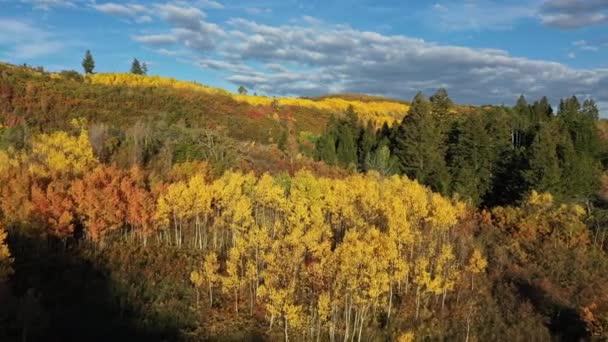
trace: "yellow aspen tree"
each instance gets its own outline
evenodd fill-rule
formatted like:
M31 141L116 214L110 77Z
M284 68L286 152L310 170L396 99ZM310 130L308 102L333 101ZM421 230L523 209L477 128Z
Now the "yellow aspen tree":
M196 296L197 308L198 306L200 294L199 289L204 285L206 285L209 299L209 308L213 307L213 288L219 283L221 279L219 272L220 267L217 256L214 252L209 252L204 258L200 270L195 270L190 273L190 280L193 284L196 290Z
M487 265L487 261L478 248L474 248L473 252L470 257L467 265L466 269L471 275L471 291L474 287L474 276L484 271Z
M7 233L2 223L0 223L0 282L6 280L9 276L13 274L13 270L11 266L13 261L6 239L7 239Z
M66 174L69 175L79 175L92 168L98 163L93 154L93 150L88 137L88 131L81 127L80 134L74 137L63 131L59 131L49 134L41 134L32 138L32 148L29 158L29 171L36 176L46 177Z
M202 286L203 282L203 278L199 272L195 270L190 273L190 280L191 282L194 286L196 293L196 307L200 306L199 305L200 292L199 289Z
M207 227L211 213L211 204L213 195L211 186L205 182L205 178L203 174L197 174L189 179L187 193L189 202L191 200L191 211L194 218L194 237L193 244L200 249L206 249L208 240Z
M236 244L229 250L226 262L226 275L221 278L223 292L232 294L234 299L235 311L238 315L239 309L239 299L244 275L243 262L243 247L237 238Z

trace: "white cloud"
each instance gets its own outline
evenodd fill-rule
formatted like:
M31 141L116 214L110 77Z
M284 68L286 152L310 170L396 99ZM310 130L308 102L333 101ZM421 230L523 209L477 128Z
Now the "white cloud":
M189 6L179 6L172 4L157 4L156 7L161 17L168 22L178 27L194 30L200 29L201 22L206 16L206 14L198 8Z
M73 1L63 0L22 0L21 2L32 5L35 9L50 10L51 8L60 7L75 7L75 5Z
M256 7L247 7L249 8L245 8L245 12L250 15L256 15L267 14L272 12L272 9L270 8Z
M59 52L64 47L64 43L59 41L46 30L36 27L29 23L13 19L4 19L0 18L0 45L7 45L5 52L6 56L12 59L24 59L26 60L49 55Z
M217 43L219 39L226 36L224 30L216 24L205 21L206 14L201 10L186 3L178 2L167 4L158 4L154 5L158 16L164 21L172 27L169 31L155 34L142 34L131 37L137 41L146 44L158 46L166 46L180 44L185 47L199 51L209 51L213 49Z
M235 29L223 31L225 35L212 49L202 50L204 54L216 54L224 57L220 59L200 58L195 61L201 67L214 69L223 73L226 80L262 93L289 95L317 95L335 91L378 94L401 98L411 98L419 89L429 93L440 87L447 87L452 97L460 103L512 103L521 92L532 98L548 95L554 101L573 94L591 94L601 102L608 102L608 69L577 69L555 62L530 59L512 56L506 51L494 49L477 49L459 46L443 45L401 35L385 35L374 32L362 31L339 25L328 25L317 20L302 21L298 24L279 26L263 25L247 19L232 19L227 23ZM179 37L179 45L189 46ZM177 36L174 28L170 35Z
M212 0L199 0L195 3L199 6L203 8L216 9L223 9L224 7L220 2Z
M540 6L539 15L542 23L546 25L553 26L562 29L575 29L589 26L604 25L608 24L608 1L604 0L547 0Z
M577 40L572 43L572 45L580 49L581 50L590 51L594 52L599 51L599 46L591 45L585 40Z
M149 35L134 36L133 39L141 43L152 45L169 45L176 44L178 41L176 36L172 34L153 34Z
M144 23L152 21L152 16L153 12L151 9L140 4L132 3L128 3L124 4L120 3L108 3L98 4L94 3L90 6L100 12L110 15L131 19L138 23Z
M515 22L524 19L534 18L536 14L536 6L533 4L539 0L532 0L527 2L517 1L512 1L481 0L477 1L448 1L436 3L422 13L426 21L430 26L452 31L457 30L499 30L510 29Z

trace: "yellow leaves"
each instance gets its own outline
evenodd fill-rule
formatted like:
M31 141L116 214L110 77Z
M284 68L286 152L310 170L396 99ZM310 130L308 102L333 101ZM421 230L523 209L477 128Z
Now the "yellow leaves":
M192 271L190 274L190 280L195 286L196 287L201 287L203 283L203 278L201 274L197 271Z
M265 207L271 209L281 211L284 207L286 202L285 195L284 191L282 187L275 183L273 177L266 173L261 176L255 187L255 198L256 202Z
M431 223L434 228L441 229L445 229L456 224L458 219L459 213L456 207L453 206L450 201L443 197L439 194L433 193L430 199L430 217L426 220Z
M390 281L389 274L389 259L387 255L390 245L387 236L381 233L375 228L371 228L363 233L352 230L347 232L342 243L336 249L334 254L335 258L335 262L338 266L338 272L337 276L338 286L351 295L354 301L358 305L365 305L374 302L379 298L387 294L389 290Z
M590 242L589 232L584 221L587 213L581 206L573 204L563 204L558 206L553 203L553 196L548 193L539 194L534 190L522 207L499 207L492 210L493 221L498 228L508 231L515 238L515 242L551 239L555 242L564 243L567 247L584 246Z
M32 138L32 149L29 159L29 169L32 174L44 177L61 175L65 174L74 175L78 175L94 167L97 163L88 136L88 132L82 128L78 137L72 136L65 132L60 131L49 134L41 134Z
M187 181L180 181L169 185L165 193L159 197L155 214L155 220L162 225L168 225L172 219L181 220L189 219L197 215L209 215L211 211L212 189L210 185L205 182L205 177L201 174L196 174Z
M195 270L190 273L190 280L196 287L200 287L206 282L209 287L216 283L220 280L219 269L219 263L217 259L217 255L213 252L209 252L205 257L202 264L201 270Z
M317 309L319 317L322 322L326 322L329 320L331 312L331 299L329 293L325 292L324 292L319 295L319 297L317 303Z
M7 237L7 233L4 228L1 222L0 225L0 282L4 281L7 277L11 275L13 272L11 265L13 261L11 257L10 251L6 239Z
M412 332L404 332L400 334L397 341L400 342L414 342L415 340L415 334Z
M469 260L467 267L467 271L476 274L483 272L487 266L487 261L485 257L483 256L478 248L475 248Z
M149 76L130 74L106 73L88 74L86 78L91 84L114 85L140 86L147 87L170 87L180 89L185 89L197 91L203 91L212 94L221 94L226 95L229 93L224 90L216 88L207 87L194 82L181 81L171 78L155 76Z
M526 203L531 206L535 206L541 208L550 208L553 204L553 196L549 193L540 193L540 194L536 191L532 191L532 192L528 199Z
M280 106L295 106L327 111L338 114L345 113L350 105L358 115L366 119L370 119L380 125L386 122L390 125L399 120L408 112L409 106L405 104L391 101L370 101L366 102L354 100L347 100L340 98L325 98L321 100L316 100L296 98L273 98L262 96L243 95L230 93L222 89L209 87L193 82L179 81L172 78L127 74L118 74L100 73L85 76L91 84L136 86L141 87L168 87L178 89L184 89L203 92L209 94L226 95L239 102L244 102L253 106L263 106L268 107L273 106L273 100Z

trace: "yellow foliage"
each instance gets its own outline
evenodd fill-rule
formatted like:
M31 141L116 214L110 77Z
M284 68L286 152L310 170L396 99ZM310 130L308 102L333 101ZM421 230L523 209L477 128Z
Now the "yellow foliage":
M401 333L398 338L398 342L414 342L415 340L415 334L412 332L403 332L405 333Z
M553 196L549 193L540 193L540 194L536 191L532 191L532 192L527 201L527 204L532 206L536 206L542 208L548 208L552 206L553 204Z
M32 150L29 156L29 169L32 174L39 176L49 176L67 174L78 175L94 167L98 163L93 154L93 150L89 141L87 130L81 129L79 136L72 136L65 132L60 131L49 134L42 134L35 136L32 140Z
M486 259L477 248L475 248L470 258L467 266L467 270L472 273L476 274L484 271L487 265L487 261Z
M91 84L136 86L145 87L166 87L199 91L210 94L228 95L238 102L244 102L254 106L271 106L274 100L280 106L291 106L311 108L339 114L344 113L350 105L358 115L366 120L370 119L380 125L386 122L390 125L399 120L408 112L409 106L405 104L391 101L371 101L367 102L337 98L325 98L321 100L316 100L296 98L272 98L263 96L245 95L230 93L222 89L205 86L194 82L181 81L171 78L130 74L104 73L86 75L88 80Z
M7 233L0 222L0 282L4 280L13 273L11 265L13 260L11 257L10 251L8 245L6 241Z

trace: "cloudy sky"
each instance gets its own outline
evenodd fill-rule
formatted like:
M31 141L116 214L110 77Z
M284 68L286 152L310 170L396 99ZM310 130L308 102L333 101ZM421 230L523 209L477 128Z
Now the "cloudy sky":
M315 0L262 0L258 1L226 0L150 1L30 0L0 0L0 61L41 65L51 70L79 69L84 50L90 49L95 57L98 71L128 71L132 57L148 62L150 73L190 80L234 90L241 85L262 94L296 96L343 92L369 93L410 100L419 89L429 94L439 87L446 87L456 102L474 104L512 104L521 93L532 99L547 94L554 103L560 98L574 94L583 97L592 96L599 102L604 116L608 116L608 0L447 0L443 1Z

